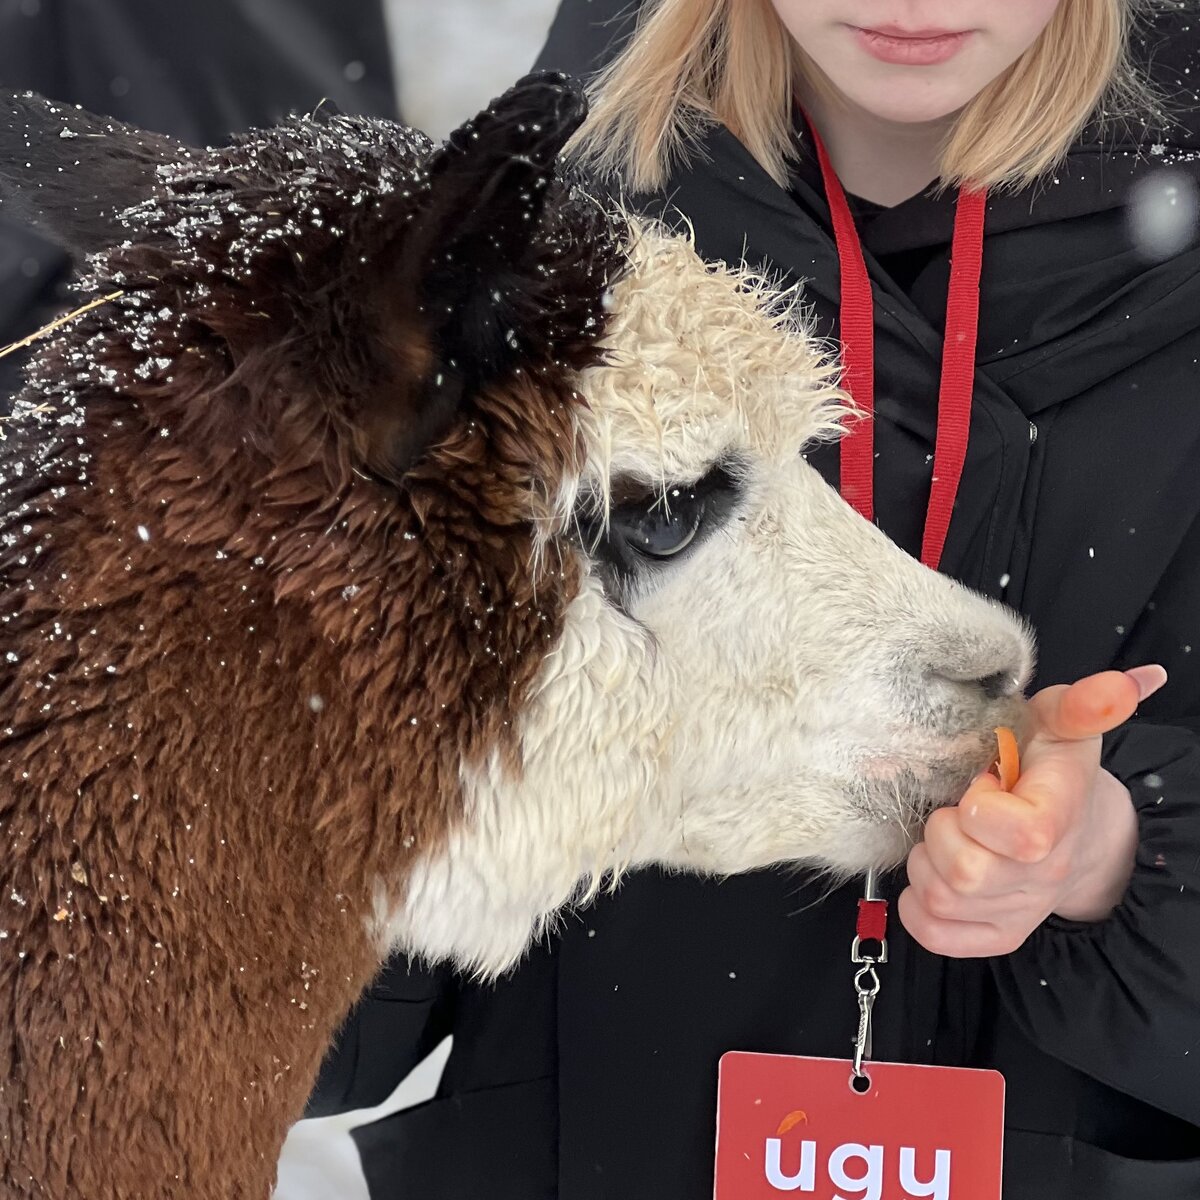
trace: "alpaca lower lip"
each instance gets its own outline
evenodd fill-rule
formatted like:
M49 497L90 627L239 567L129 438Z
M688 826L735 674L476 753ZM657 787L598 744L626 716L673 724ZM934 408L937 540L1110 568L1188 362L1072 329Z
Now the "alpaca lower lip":
M936 33L902 34L898 32L851 27L859 46L877 60L894 65L925 66L943 63L957 55L971 35L970 31Z
M969 747L960 747L953 753L916 761L892 758L875 760L862 773L870 808L880 820L892 822L914 834L935 809L957 804L974 776L987 768L987 752L979 752L977 739L971 738Z

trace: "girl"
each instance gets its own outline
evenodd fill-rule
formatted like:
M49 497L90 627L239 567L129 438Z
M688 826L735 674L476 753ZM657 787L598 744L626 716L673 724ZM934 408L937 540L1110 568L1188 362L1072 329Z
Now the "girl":
M1041 644L1035 732L1014 794L978 780L962 804L931 817L924 842L885 888L899 906L875 1017L875 1059L997 1068L1007 1077L1005 1196L1012 1200L1103 1200L1200 1196L1200 475L1200 405L1193 403L1200 352L1200 252L1185 245L1150 247L1128 208L1181 210L1195 174L1189 77L1197 37L1178 4L1134 34L1132 0L564 0L540 65L593 75L596 101L578 156L644 211L690 226L705 257L758 264L804 284L818 332L844 342L847 387L875 416L809 459L903 548L1027 615ZM716 1062L730 1048L847 1058L857 1016L848 984L857 885L833 890L779 871L717 882L645 873L582 915L508 981L486 989L397 967L363 1006L329 1065L313 1111L381 1099L422 1049L450 1031L456 1043L438 1101L358 1132L373 1196L698 1200L711 1194ZM1172 682L1147 669L1064 687L1098 671L1162 662ZM1151 113L1152 88L1173 110L1165 124Z

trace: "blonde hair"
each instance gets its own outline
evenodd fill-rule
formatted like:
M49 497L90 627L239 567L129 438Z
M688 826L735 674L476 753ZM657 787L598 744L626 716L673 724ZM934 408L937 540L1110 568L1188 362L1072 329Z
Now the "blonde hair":
M832 86L793 41L768 0L645 0L634 35L622 53L591 82L592 112L573 144L584 163L640 192L662 188L671 163L686 158L689 143L707 122L723 123L777 182L784 183L794 154L793 107L798 82L824 90ZM1060 161L1078 134L1099 109L1127 112L1149 101L1149 93L1130 63L1128 49L1137 0L1062 0L1047 27L1029 50L967 105L951 129L941 153L939 172L942 183L1019 187L1035 180Z

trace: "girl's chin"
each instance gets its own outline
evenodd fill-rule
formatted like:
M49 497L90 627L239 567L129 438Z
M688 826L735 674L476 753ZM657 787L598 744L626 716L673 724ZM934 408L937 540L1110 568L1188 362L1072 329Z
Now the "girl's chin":
M948 122L957 115L974 96L976 91L968 82L956 87L951 80L941 81L937 87L917 86L914 81L866 78L848 72L844 80L826 71L825 77L846 104L881 122L899 126L910 125L914 126Z
M931 99L927 92L906 97L903 89L897 88L892 91L882 87L878 96L871 94L850 98L855 105L878 120L889 124L918 126L946 122L964 107L964 101L957 97L948 97L943 100Z

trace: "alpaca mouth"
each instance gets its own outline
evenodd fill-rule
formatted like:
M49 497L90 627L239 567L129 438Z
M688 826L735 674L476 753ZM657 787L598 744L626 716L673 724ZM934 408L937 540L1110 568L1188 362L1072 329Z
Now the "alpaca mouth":
M912 845L919 840L926 820L937 809L957 804L974 778L992 765L996 757L996 743L992 732L975 731L947 739L930 740L918 753L903 758L894 754L872 760L865 768L861 776L866 802L878 823L895 825Z
M997 728L1009 727L1021 742L1029 721L1025 701L1018 695L988 704L983 712L942 714L938 725L892 730L888 752L869 756L860 773L868 790L876 795L885 792L897 793L902 811L914 813L921 824L933 810L957 803L973 779L996 763L998 753ZM898 804L894 797L887 807L894 815Z

